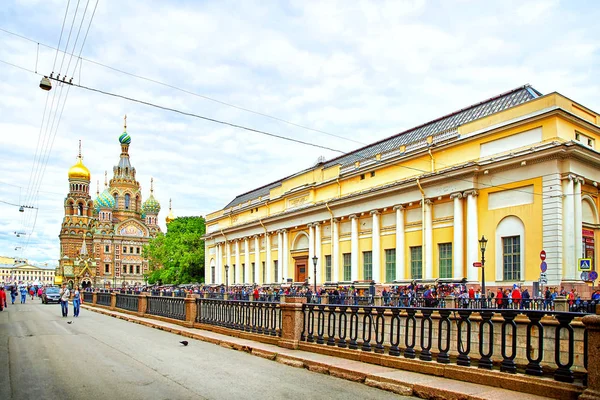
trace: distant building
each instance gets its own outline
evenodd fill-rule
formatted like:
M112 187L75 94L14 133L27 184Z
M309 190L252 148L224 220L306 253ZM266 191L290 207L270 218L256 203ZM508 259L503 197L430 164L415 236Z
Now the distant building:
M19 264L9 263L0 263L0 285L12 284L41 285L45 286L54 284L55 276L55 269L52 267L43 267L32 265L28 263ZM5 257L1 257L2 261L4 261Z
M96 199L93 201L89 193L91 176L89 170L82 162L81 147L76 164L68 170L69 192L64 202L65 214L59 235L61 247L59 266L57 270L57 283L66 282L70 285L105 287L128 285L143 285L148 271L148 261L142 257L142 247L161 231L158 225L158 215L161 208L159 202L154 198L152 179L150 185L150 195L146 201L142 203L142 195L139 183L136 179L136 170L130 163L129 150L131 138L127 132L125 123L125 131L119 138L121 152L118 164L113 167L113 178L108 182L105 172L104 190L101 194L98 187Z
M600 116L585 106L557 93L544 95L527 85L470 106L271 183L239 195L222 209L206 215L206 283L236 283L279 284L290 281L337 285L373 280L379 285L404 285L411 282L462 281L478 284L481 280L479 240L484 234L488 241L485 256L485 275L488 287L511 287L515 284L532 286L535 282L580 287L580 294L592 283L582 281L580 266L596 269L600 223L598 215L599 204L600 158L596 145L600 142ZM545 258L546 272L541 275L541 258ZM316 261L316 278L314 273L313 257Z

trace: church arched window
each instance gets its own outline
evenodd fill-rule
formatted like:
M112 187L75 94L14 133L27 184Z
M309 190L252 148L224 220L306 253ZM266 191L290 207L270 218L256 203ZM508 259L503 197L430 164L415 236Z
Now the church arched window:
M113 195L113 196L115 200L115 207L118 208L119 208L118 198L118 194L116 191Z
M129 209L130 207L130 196L129 194L125 194L125 209Z
M78 206L77 212L79 216L83 216L83 204L79 203Z

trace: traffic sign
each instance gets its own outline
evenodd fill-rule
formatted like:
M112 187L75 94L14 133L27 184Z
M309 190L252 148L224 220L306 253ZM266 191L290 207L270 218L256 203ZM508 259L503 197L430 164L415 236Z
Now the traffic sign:
M482 267L482 263L480 262L474 262L473 265L473 267L479 268Z
M579 271L590 271L591 269L591 259L589 258L580 258L579 260L578 258Z
M545 261L546 257L546 253L545 250L541 250L540 255L540 259L543 261Z
M595 281L598 277L598 273L595 271L590 271L588 277L590 281Z
M589 281L589 272L585 271L583 272L582 272L580 276L582 281L587 281L585 282Z
M547 271L547 263L544 261L542 261L540 265L541 272L543 273Z

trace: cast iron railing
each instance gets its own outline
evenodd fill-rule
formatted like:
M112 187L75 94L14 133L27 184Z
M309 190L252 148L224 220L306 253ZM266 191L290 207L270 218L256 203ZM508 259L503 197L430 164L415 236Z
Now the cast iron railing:
M116 307L130 311L138 312L139 296L126 294L125 294L116 294Z
M93 293L91 292L83 292L83 301L86 303L90 303L90 305L93 301Z
M96 304L101 305L107 306L111 306L111 293L102 293L98 292L97 295Z
M573 320L582 315L577 313L511 309L496 309L387 307L303 304L304 324L300 339L307 342L378 353L386 353L392 356L401 356L411 359L418 358L423 361L436 361L443 364L454 363L465 367L474 364L483 369L497 369L509 373L523 372L527 374L539 376L551 370L556 381L573 382L575 378L573 370L575 355L575 332ZM554 355L551 360L545 353L544 346L548 346L550 341ZM541 324L542 317L554 317L551 325ZM515 361L518 347L523 360ZM517 338L521 338L527 342L517 344Z
M185 305L185 299L178 297L154 296L149 296L147 299L147 306L146 313L148 314L166 317L181 320L186 320Z
M222 299L224 298L224 294L219 292L208 292L207 294L209 299Z
M281 336L281 310L277 302L221 300L215 299L200 299L196 299L197 309L196 322L211 325L220 326L233 329L273 336Z
M569 300L569 310L572 312L592 314L595 313L596 305L600 304L600 300Z

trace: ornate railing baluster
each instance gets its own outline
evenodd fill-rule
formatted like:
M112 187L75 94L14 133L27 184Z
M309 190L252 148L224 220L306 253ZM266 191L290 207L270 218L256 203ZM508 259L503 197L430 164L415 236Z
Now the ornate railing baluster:
M491 311L484 311L480 312L481 317L482 321L479 326L479 350L480 358L478 363L478 367L484 369L492 369L493 363L491 358L493 354L494 342L494 326L491 320L495 312ZM486 326L488 328L487 343L487 349L484 349L486 336L485 331Z
M330 346L335 346L336 320L335 309L336 311L336 305L330 305L327 307L328 311L327 319L328 323L327 332L328 336L327 345Z
M375 349L375 353L384 354L384 346L383 346L385 335L385 319L384 314L387 309L380 307L376 309L377 314L375 322L375 338L376 344Z
M441 309L439 310L440 318L438 325L438 348L439 352L437 358L437 362L445 364L449 363L450 359L448 353L451 343L451 322L450 320L451 310Z
M348 347L350 349L358 349L358 345L357 341L358 335L358 314L359 306L351 306L350 329L350 341Z
M277 327L278 327L277 323L278 319L277 317L278 315L278 311L279 307L274 303L270 303L271 315L271 326L270 335L273 336L277 336L278 332Z
M317 325L317 344L325 344L324 337L325 312L325 305L318 305L317 308L318 308Z
M400 356L400 351L399 346L401 335L401 322L399 314L400 314L400 309L396 307L391 308L392 316L390 323L390 345L389 354L393 356Z
M541 364L544 352L543 345L543 333L544 331L543 326L540 321L544 315L543 313L532 312L527 314L530 321L527 326L526 357L527 355L528 363L525 372L530 375L540 376L544 373ZM534 329L537 329L538 340L537 343L537 357L533 359L532 352L534 348L532 341Z
M347 306L339 306L340 311L339 315L338 332L339 339L337 345L337 346L341 348L346 348L348 344L345 339L347 335L347 322L348 324L347 317Z
M417 309L410 307L405 310L408 315L406 320L405 331L405 347L404 356L405 358L414 359L416 355L414 347L416 342L416 320L415 316Z
M574 375L572 369L574 358L574 332L573 328L570 324L574 317L574 314L562 313L557 313L556 318L560 324L556 327L555 334L555 361L558 367L554 375L554 379L558 381L572 383L574 380ZM568 350L567 358L568 357L567 363L562 363L561 358L561 341L560 334L565 328L567 332Z
M503 310L501 314L505 321L502 323L501 338L502 343L501 346L501 352L503 359L501 366L501 371L511 373L516 373L516 365L513 359L516 357L517 341L517 326L514 320L517 315L517 312L512 310ZM507 334L507 327L511 326L511 331L510 335L511 341L511 351L509 355L507 352L507 341L509 334Z
M361 350L363 351L370 352L372 348L370 344L373 320L372 315L372 307L364 307L364 311L362 327L362 343Z
M470 366L471 363L469 353L470 355L471 341L471 322L469 318L472 311L467 309L462 309L458 311L459 317L457 324L457 350L459 354L457 358L457 364L463 366ZM466 326L466 340L463 340L463 326Z
M314 335L315 323L315 319L314 310L315 306L312 304L307 304L304 306L308 309L308 313L307 324L308 328L307 330L308 332L307 341L311 343L315 342Z
M432 359L431 351L432 341L432 321L431 317L433 310L428 308L422 310L423 316L421 320L420 339L421 352L419 358L420 360L427 361L431 361ZM425 331L427 330L427 336Z

